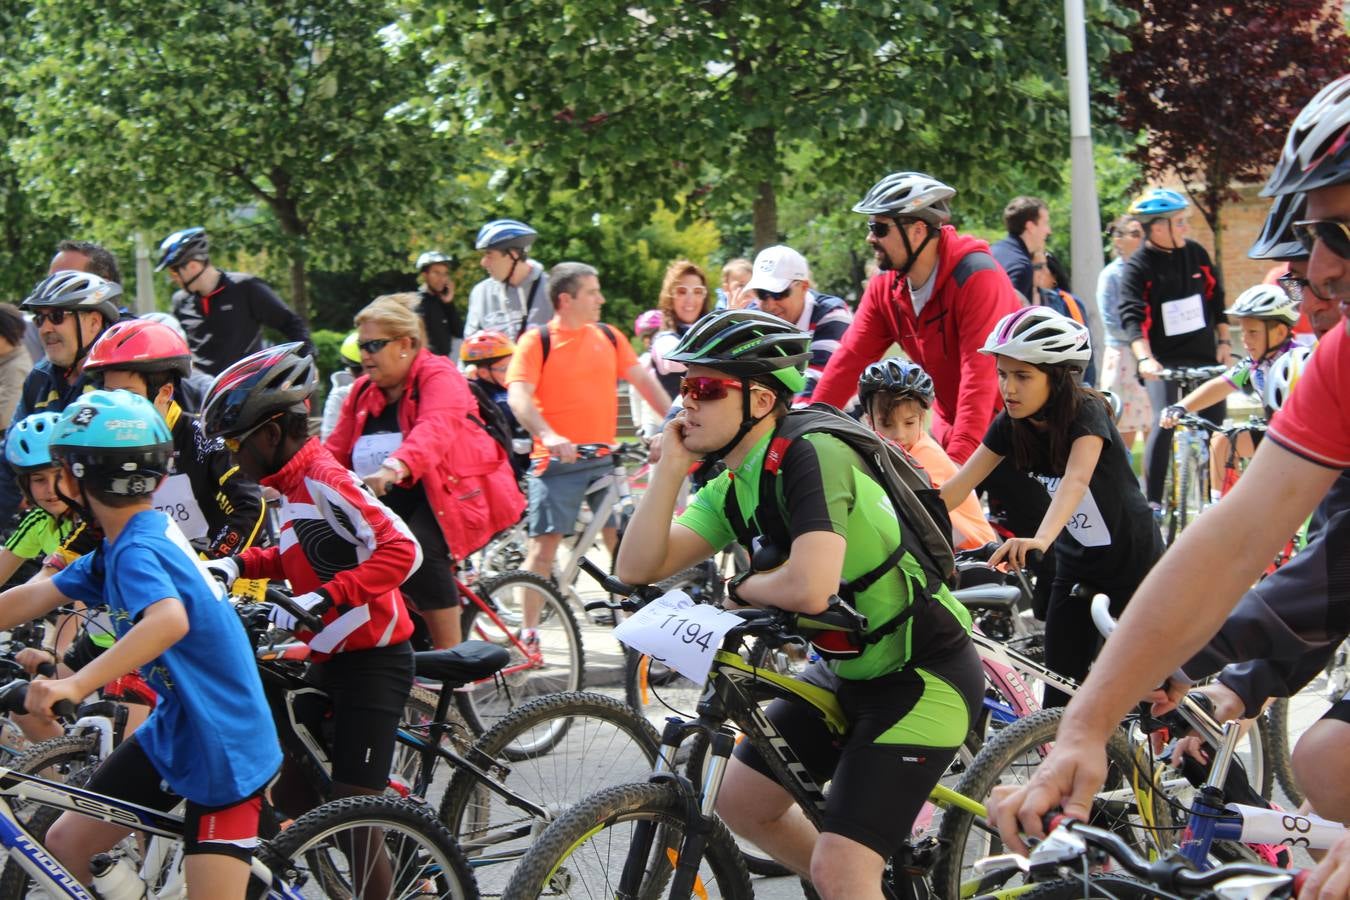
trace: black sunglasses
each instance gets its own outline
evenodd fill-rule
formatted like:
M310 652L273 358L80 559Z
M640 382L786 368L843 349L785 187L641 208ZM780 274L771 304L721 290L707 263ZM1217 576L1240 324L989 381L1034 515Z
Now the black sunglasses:
M374 339L358 343L358 349L362 352L373 355L379 352L395 339L390 338L388 339Z
M787 289L780 291L772 291L761 288L756 290L759 300L762 301L783 302L791 292L791 284Z
M1293 223L1292 230L1297 240L1311 253L1317 241L1322 241L1331 252L1344 259L1350 259L1350 223L1334 220L1304 220Z
M55 309L48 311L40 311L33 314L33 323L36 328L41 328L45 321L49 321L54 325L58 326L62 324L68 315L73 315L73 312L63 309Z
M882 221L876 222L868 222L867 227L870 233L877 238L885 238L889 233L894 223Z

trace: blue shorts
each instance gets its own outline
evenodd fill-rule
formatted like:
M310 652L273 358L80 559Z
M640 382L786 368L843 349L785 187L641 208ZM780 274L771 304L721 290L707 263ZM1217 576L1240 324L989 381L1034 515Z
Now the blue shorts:
M574 534L583 498L594 513L606 490L587 491L590 485L613 468L613 461L607 457L567 463L552 459L542 474L531 473L527 477L528 510L527 515L528 534L532 537L548 534ZM616 523L611 515L605 527L613 527Z

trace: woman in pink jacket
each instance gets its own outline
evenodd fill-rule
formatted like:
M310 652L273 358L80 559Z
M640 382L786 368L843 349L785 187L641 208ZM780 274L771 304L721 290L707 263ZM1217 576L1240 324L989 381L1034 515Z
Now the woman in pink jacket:
M402 586L405 599L423 616L435 648L452 647L461 640L458 598L453 577L454 563L483 546L495 533L519 520L525 504L506 454L477 419L477 404L464 378L447 359L429 353L415 293L380 296L357 314L358 343L364 374L354 382L335 428L325 443L339 461L354 471L386 505L403 518L423 548L424 563Z

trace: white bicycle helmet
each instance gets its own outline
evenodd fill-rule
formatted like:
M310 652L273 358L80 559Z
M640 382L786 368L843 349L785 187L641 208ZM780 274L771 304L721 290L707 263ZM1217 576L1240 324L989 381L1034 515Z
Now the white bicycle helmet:
M1084 371L1091 359L1091 347L1089 331L1084 325L1047 307L1032 306L1020 309L1002 318L988 337L980 353L1005 356L1034 365L1064 365Z
M1267 374L1263 400L1267 408L1274 410L1281 409L1301 376L1313 352L1311 347L1297 346L1277 358Z
M1298 321L1299 315L1297 304L1277 285L1261 284L1249 288L1240 294L1233 306L1224 311L1225 315L1237 318L1253 318L1267 320L1281 321L1291 326Z
M895 218L916 218L935 226L946 224L952 218L948 200L957 193L954 189L926 174L914 172L896 172L878 181L852 209L856 213L867 215L883 215Z
M1268 197L1306 191L1350 181L1350 75L1343 75L1322 89L1303 109L1292 124L1278 163L1261 194Z
M430 266L439 263L449 265L453 262L448 256L438 250L422 252L416 260L416 268L419 273L423 272Z

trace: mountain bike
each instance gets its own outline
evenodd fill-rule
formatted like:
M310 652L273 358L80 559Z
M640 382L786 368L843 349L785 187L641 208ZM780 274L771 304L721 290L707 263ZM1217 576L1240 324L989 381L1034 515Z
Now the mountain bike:
M1211 501L1208 490L1209 454L1207 435L1182 426L1175 430L1172 441L1172 451L1164 482L1162 515L1164 540L1169 546L1186 526ZM1227 371L1226 366L1206 366L1202 367L1183 367L1164 369L1157 376L1159 380L1178 383L1179 396L1185 396L1201 384Z

